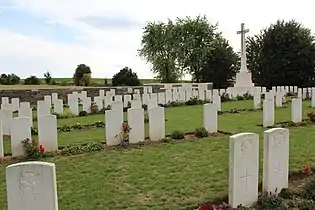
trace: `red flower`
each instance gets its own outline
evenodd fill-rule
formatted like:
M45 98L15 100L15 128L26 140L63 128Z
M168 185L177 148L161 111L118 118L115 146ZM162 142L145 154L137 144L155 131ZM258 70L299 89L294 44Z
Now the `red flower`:
M311 175L311 168L308 166L304 166L302 169L303 173L307 175Z
M41 153L45 152L45 148L41 145L39 145L39 148L40 152L43 152Z

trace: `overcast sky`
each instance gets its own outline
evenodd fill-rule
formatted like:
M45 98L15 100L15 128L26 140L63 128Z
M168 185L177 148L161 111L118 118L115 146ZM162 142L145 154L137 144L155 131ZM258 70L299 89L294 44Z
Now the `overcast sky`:
M244 22L246 28L250 29L249 35L257 33L263 28L279 19L295 19L315 31L315 21L313 13L315 6L315 2L308 0L293 1L275 0L256 1L252 0L200 0L188 1L180 0L118 0L114 1L104 0L0 0L0 58L1 72L14 73L22 77L33 75L43 78L43 73L49 69L53 77L71 77L78 64L83 63L91 67L93 77L110 77L125 66L132 68L140 78L151 78L152 75L146 62L137 56L137 51L140 47L142 29L146 21L164 20L171 18L202 15L206 15L212 23L219 22L219 29L237 52L240 48L240 36L235 33L240 29L240 24Z

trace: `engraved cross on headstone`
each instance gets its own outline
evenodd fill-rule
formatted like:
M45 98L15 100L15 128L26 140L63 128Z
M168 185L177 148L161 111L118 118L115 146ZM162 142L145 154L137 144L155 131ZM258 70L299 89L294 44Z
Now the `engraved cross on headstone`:
M273 172L279 173L281 172L285 172L285 169L281 163L280 165L280 162L278 158L272 158L273 166Z
M245 174L239 178L244 179L245 179L245 187L247 193L248 190L248 179L251 177L248 173L248 171L246 167L245 170Z
M249 32L249 29L245 29L245 26L243 22L241 25L241 31L237 31L237 34L241 34L241 67L240 72L247 72L246 55L246 50L245 37L245 33Z

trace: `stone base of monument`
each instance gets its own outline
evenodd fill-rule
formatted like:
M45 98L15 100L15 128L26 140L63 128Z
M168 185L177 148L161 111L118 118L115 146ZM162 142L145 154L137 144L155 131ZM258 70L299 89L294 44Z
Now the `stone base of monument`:
M238 72L236 75L236 80L234 86L235 91L237 95L243 95L248 92L249 94L253 95L253 94L255 91L254 83L252 81L252 76L250 72Z

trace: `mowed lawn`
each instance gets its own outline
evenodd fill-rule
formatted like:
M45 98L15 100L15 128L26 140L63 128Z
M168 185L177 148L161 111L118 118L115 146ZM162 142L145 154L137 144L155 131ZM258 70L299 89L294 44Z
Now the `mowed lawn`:
M59 204L59 209L64 210L87 210L118 209L139 210L194 209L198 203L208 201L224 196L228 193L228 148L229 136L219 136L221 137L171 143L163 143L138 149L114 150L67 157L58 157L50 158L43 160L56 163ZM290 170L297 170L310 163L312 157L315 149L315 126L309 126L298 128L290 128ZM202 106L165 108L166 132L170 133L174 130L180 130L185 132L193 131L203 123L203 113ZM262 124L262 111L255 112L244 112L236 114L224 114L219 116L219 129L235 133L242 132L258 132L262 140L264 129L256 124ZM98 128L81 131L74 131L67 133L59 132L59 144L63 145L75 142L105 141L105 128ZM95 115L91 116L58 120L58 125L73 124L79 122L83 124L105 119L105 115ZM1 165L0 174L0 209L6 209L5 169L6 165ZM252 108L252 100L222 103L223 110L235 108ZM275 111L276 122L289 121L291 111L289 105L288 108L280 108ZM310 102L303 102L303 118L306 118L306 113L313 110L309 106ZM5 141L7 151L9 142Z

